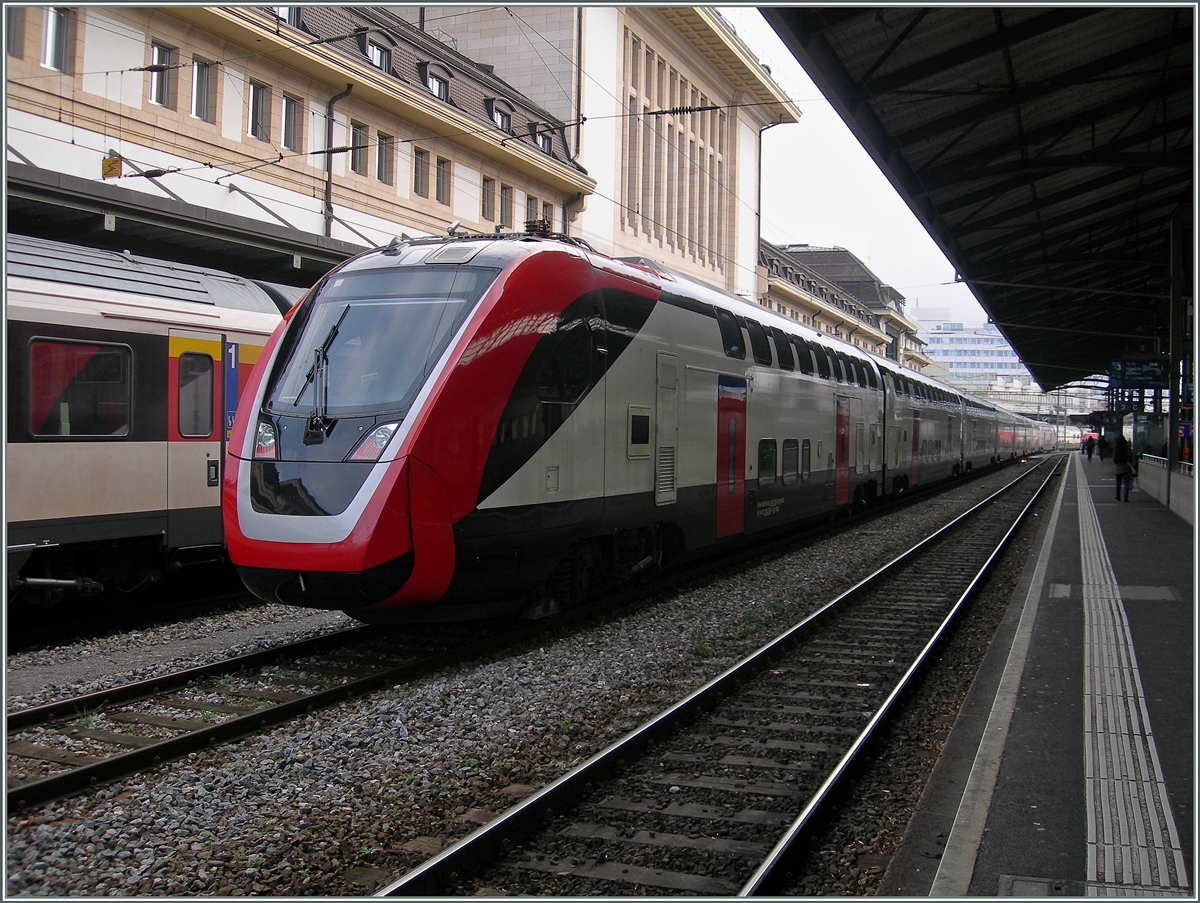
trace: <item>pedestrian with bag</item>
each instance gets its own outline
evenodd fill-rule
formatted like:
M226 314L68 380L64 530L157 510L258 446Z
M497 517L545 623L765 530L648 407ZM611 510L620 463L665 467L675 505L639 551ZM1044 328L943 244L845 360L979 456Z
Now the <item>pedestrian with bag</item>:
M1128 502L1128 496L1133 474L1133 455L1129 444L1123 434L1118 434L1112 454L1116 478L1116 499Z

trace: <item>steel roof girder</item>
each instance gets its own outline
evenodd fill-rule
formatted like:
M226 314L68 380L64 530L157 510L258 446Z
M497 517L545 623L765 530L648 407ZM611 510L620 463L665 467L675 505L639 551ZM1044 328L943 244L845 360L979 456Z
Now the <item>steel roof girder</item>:
M1154 58L1182 43L1191 42L1191 32L1173 31L1133 47L1085 64L1063 73L1050 86L1021 88L992 100L971 106L947 115L895 136L896 143L905 147L1009 112L1016 108L1062 91L1079 83L1110 75L1142 60ZM1155 86L1161 94L1162 84Z

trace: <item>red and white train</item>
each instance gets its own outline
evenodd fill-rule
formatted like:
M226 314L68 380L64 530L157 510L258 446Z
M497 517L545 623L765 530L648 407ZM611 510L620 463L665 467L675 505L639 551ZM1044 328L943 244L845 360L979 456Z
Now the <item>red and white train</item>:
M949 388L756 305L652 264L611 259L569 240L529 235L453 237L402 242L358 256L332 271L288 314L263 351L235 420L223 481L227 551L248 588L265 600L343 610L367 622L482 617L579 598L595 585L619 581L672 560L767 532L1054 445L1053 429Z

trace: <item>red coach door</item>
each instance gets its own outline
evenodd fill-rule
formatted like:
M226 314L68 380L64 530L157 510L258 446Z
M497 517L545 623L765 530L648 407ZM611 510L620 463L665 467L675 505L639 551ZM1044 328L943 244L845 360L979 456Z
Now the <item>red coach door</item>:
M850 428L851 403L848 398L838 396L836 400L835 470L834 483L834 498L836 506L849 503Z
M746 380L732 377L720 376L718 382L716 505L716 534L718 538L738 534L744 531L745 469L745 436L747 385Z

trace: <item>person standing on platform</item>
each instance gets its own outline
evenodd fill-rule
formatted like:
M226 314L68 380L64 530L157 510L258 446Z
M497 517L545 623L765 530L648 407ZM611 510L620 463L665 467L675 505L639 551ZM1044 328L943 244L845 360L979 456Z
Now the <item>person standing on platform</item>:
M1128 502L1128 495L1132 478L1132 455L1129 443L1121 433L1117 435L1112 455L1115 467L1116 483L1116 499Z
M1091 462L1095 446L1095 436L1088 436L1086 443L1086 450L1088 461Z

